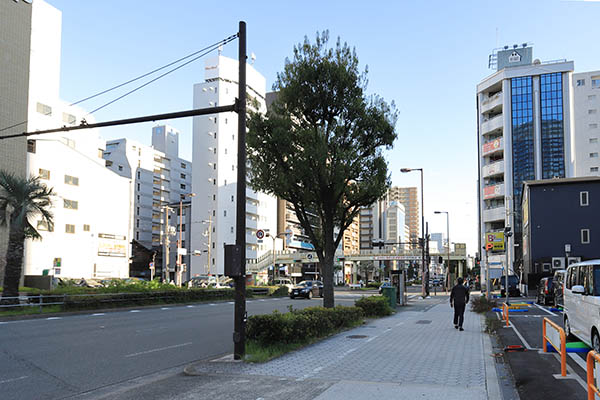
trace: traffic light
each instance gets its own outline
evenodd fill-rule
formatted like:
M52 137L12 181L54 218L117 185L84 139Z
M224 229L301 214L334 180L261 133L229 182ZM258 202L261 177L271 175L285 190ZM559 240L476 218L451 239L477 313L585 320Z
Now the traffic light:
M438 256L438 264L442 264L443 262L443 258L442 256Z

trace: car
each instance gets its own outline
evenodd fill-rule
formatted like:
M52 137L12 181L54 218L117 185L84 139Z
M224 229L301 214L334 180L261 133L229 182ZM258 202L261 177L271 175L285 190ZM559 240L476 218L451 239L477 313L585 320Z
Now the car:
M597 352L600 352L600 259L596 259L570 265L566 270L563 294L564 298L564 306L563 321L565 334L569 337L576 337Z
M537 290L537 295L536 300L538 304L548 305L553 304L554 300L553 281L553 277L546 277L541 279L538 285Z
M563 289L565 278L566 270L558 270L554 272L553 283L554 305L556 306L563 305L564 301L563 300Z
M273 281L273 285L278 286L285 286L288 288L288 292L292 289L294 285L290 279L288 278L278 278Z
M508 278L508 292L509 296L515 297L519 297L520 295L519 284L519 278L515 275L509 275ZM506 292L505 291L505 276L500 277L501 293L501 297L505 296Z
M392 287L391 282L384 282L380 285L379 290L379 294L381 294L383 293L383 289L387 287L387 288L391 288Z
M304 297L311 300L314 296L323 297L323 286L322 282L313 280L306 280L308 281L303 281L292 287L289 293L291 299L298 297Z

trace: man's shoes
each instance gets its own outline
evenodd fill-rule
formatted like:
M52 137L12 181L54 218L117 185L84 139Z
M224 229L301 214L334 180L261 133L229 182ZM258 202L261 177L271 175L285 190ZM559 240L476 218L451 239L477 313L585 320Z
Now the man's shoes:
M458 325L453 326L456 328L454 329L458 329L459 328Z
M459 327L459 331L463 331L465 330L461 327Z

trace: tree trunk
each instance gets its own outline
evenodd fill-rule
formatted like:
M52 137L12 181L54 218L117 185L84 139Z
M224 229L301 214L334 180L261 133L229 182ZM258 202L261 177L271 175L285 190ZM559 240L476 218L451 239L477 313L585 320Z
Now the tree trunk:
M17 297L19 294L18 288L21 277L23 257L24 253L24 244L25 236L22 226L17 226L13 223L10 228L9 239L6 255L6 263L2 297ZM13 300L2 301L5 302L13 303ZM19 299L14 299L15 304Z
M323 272L323 279L324 291L323 306L326 308L334 308L334 301L333 272L333 268L335 253L335 246L333 234L333 223L330 227L325 224L324 229L325 236L324 239L325 244L324 249Z

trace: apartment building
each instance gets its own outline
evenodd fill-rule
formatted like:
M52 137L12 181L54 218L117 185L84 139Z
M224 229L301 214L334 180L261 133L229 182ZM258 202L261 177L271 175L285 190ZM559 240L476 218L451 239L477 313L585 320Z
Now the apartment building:
M191 276L208 273L220 275L224 273L224 244L235 244L236 215L237 165L237 114L233 112L195 117L193 123L193 190L197 195L192 198L191 247L197 250L210 250L210 260L207 252L191 259ZM221 56L207 60L205 66L205 81L194 85L194 108L201 108L223 105L234 104L238 91L238 61ZM259 243L255 233L260 229L277 232L277 201L275 197L254 191L248 185L246 193L246 257L252 260L271 250L272 241L267 240ZM258 111L266 111L265 98L266 79L251 66L247 64L247 93L249 100L258 105ZM210 241L203 235L206 231L208 218L210 218Z
M403 205L404 207L406 219L406 226L408 227L409 233L405 240L414 244L410 246L415 249L418 245L418 239L420 236L420 226L421 228L420 212L417 188L415 187L396 187L398 186L390 188L389 192L389 196L392 201L397 201Z
M156 254L154 262L157 276L163 276L163 266L167 264L165 247L168 236L169 248L169 281L180 282L177 272L183 269L177 266L177 252L180 229L182 232L181 247L187 249L181 261L186 266L183 277L188 278L187 268L191 255L190 242L190 214L188 208L180 207L180 202L189 201L192 183L192 163L178 156L179 142L179 131L167 125L159 125L152 128L152 145L148 146L125 138L108 141L103 156L108 169L130 180L131 184L129 191L132 200L128 204L130 216L130 237L142 246ZM150 277L149 265L135 265L132 276ZM167 215L170 228L166 228ZM138 262L134 259L132 265Z
M574 73L572 79L572 90L574 101L574 107L573 114L575 129L575 134L572 139L573 143L571 156L574 160L574 177L595 176L600 176L600 126L600 71L591 71L593 72Z
M523 181L570 177L575 174L572 139L573 131L573 94L571 82L574 65L572 61L541 62L533 59L533 49L526 45L506 47L494 53L492 59L496 61L497 71L477 84L477 93L479 189L479 236L481 247L487 242L495 242L494 249L489 256L489 267L498 269L506 266L508 253L508 269L513 273L513 261L521 259L522 240L521 205ZM511 227L514 234L505 250L504 227Z

